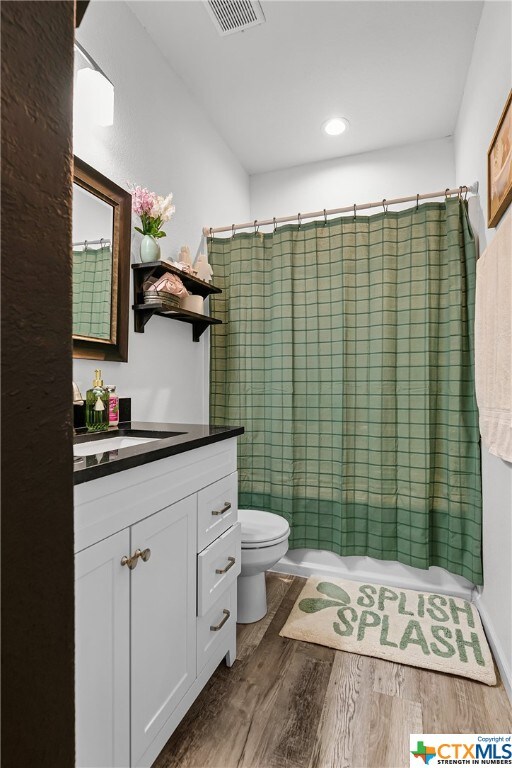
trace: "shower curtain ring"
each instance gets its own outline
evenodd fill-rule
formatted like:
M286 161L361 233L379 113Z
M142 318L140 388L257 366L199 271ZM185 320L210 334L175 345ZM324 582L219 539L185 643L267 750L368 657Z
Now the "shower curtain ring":
M298 216L298 229L302 228L301 227L301 213L298 213L297 218Z
M232 237L234 237L235 233L235 224L232 224Z
M214 237L213 236L213 229L211 226L209 231L210 235L210 238Z
M277 228L276 217L273 217L273 233L275 233Z
M103 248L103 242L104 242L103 238L100 238L100 250L104 249Z
M419 206L419 193L417 193L416 198L416 211L418 210Z
M254 222L254 230L255 234L257 234L259 230L259 225L257 221L257 219L255 219Z
M448 186L445 190L445 200L446 200L450 197L449 193L449 189Z
M382 203L383 205L384 212L386 215L388 210L387 199L383 199Z
M324 225L327 225L327 213L325 208L323 209L324 217Z
M88 241L86 240L84 240L84 254L87 250L88 244Z
M462 196L463 186L459 186L459 191L458 196L459 200L462 200Z
M468 192L468 188L466 185L464 188L465 192L464 193L464 202L468 201L467 200Z
M353 206L353 210L354 220L358 219L357 218L357 206L354 202Z

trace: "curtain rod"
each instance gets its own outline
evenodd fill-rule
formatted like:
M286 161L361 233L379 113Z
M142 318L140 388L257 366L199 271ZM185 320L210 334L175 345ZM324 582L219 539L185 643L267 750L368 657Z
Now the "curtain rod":
M111 242L110 238L103 238L99 240L88 240L73 242L72 245L73 247L81 245L94 245L111 244Z
M351 212L355 213L359 210L369 209L382 206L386 212L389 205L423 200L433 198L450 196L455 194L459 195L471 193L476 195L478 191L478 180L470 186L463 185L452 189L447 188L442 191L397 198L388 200L384 199L380 201L353 205L334 209L316 211L303 214L299 213L294 215L263 220L257 220L241 224L234 224L227 226L215 228L203 227L203 233L206 237L217 233L230 231L234 235L236 230L267 225L275 225L297 220L300 225L302 219L324 217L324 220L329 215Z

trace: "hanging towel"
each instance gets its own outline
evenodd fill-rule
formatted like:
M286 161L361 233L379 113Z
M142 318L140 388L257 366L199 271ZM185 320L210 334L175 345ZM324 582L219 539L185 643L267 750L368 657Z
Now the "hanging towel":
M477 262L475 329L475 364L476 392L482 441L491 453L507 461L512 461L512 208L509 209L491 243Z

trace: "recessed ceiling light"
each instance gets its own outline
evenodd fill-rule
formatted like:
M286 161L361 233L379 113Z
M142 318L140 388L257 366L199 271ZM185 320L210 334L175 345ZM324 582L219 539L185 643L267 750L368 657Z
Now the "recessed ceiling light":
M336 117L330 119L323 124L323 129L325 133L331 136L336 136L340 135L345 132L348 128L348 121L345 119L340 117Z

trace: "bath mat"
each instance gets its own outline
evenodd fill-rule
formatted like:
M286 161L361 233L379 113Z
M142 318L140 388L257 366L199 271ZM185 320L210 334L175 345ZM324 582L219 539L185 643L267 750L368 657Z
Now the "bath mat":
M399 663L471 678L489 685L496 685L494 664L476 607L463 599L445 595L392 588L376 584L318 577L309 577L280 634L285 637L320 644L344 651L380 658Z

